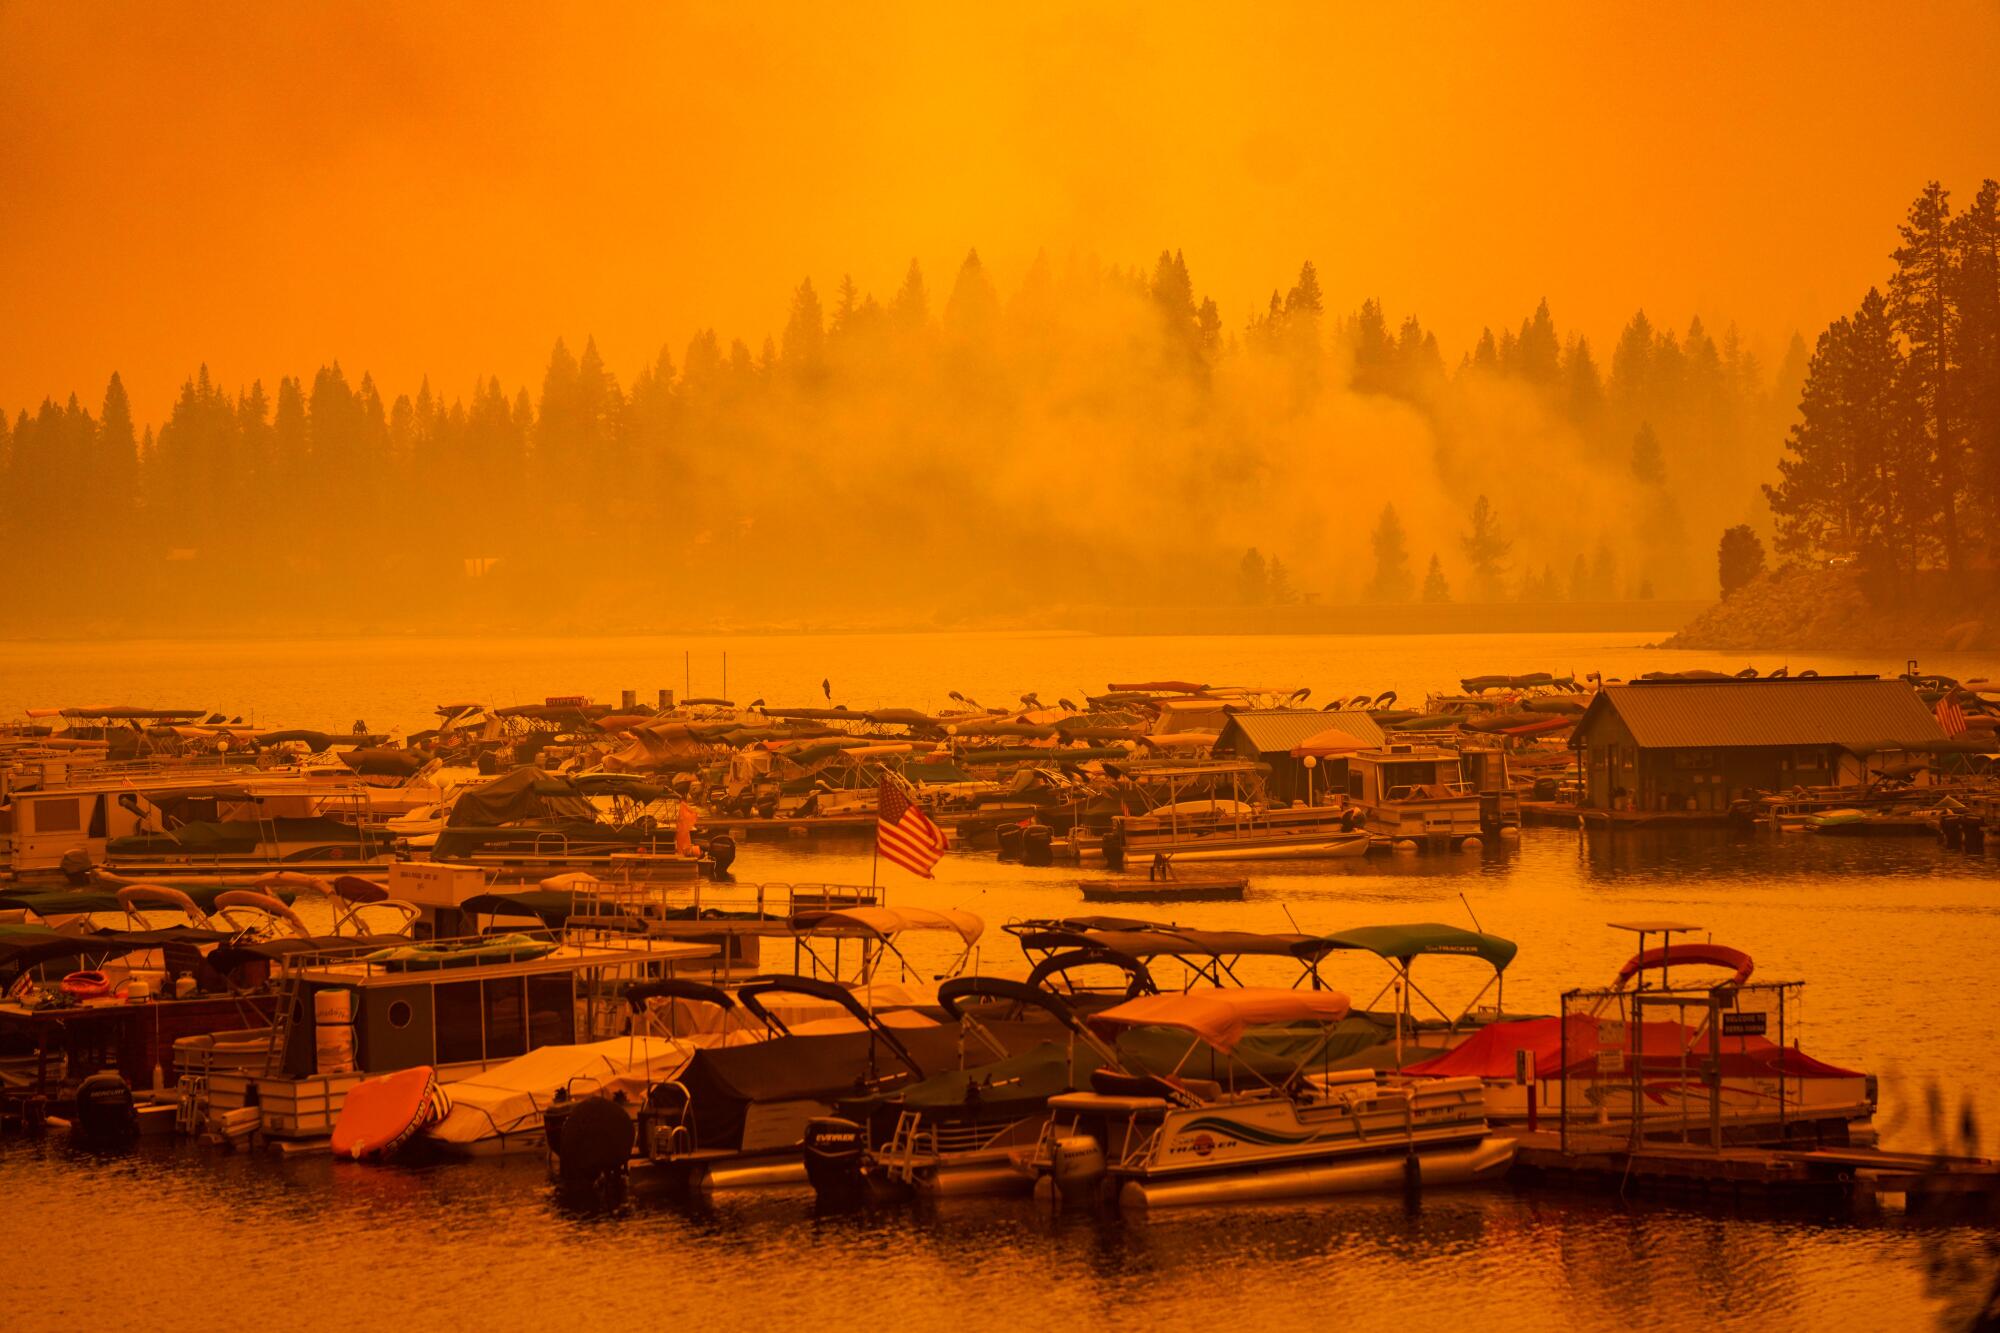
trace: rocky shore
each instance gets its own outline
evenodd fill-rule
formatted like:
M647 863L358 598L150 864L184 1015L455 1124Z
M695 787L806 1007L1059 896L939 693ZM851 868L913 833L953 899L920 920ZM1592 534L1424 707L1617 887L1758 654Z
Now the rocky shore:
M1990 598L1962 584L1941 577L1890 592L1873 592L1859 571L1791 565L1763 573L1699 615L1659 647L1738 652L1780 650L1856 651L1862 650L1905 653L1973 651L2000 648L2000 615L1993 612Z

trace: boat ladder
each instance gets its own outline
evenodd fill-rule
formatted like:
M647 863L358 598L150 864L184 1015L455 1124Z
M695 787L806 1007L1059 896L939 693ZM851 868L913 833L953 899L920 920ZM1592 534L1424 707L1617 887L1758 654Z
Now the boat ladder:
M192 1137L198 1132L207 1116L209 1107L209 1077L205 1074L183 1074L179 1081L179 1094L176 1107L176 1130L184 1136Z
M280 981L272 1021L272 1031L265 1066L265 1075L274 1077L283 1073L290 1041L297 1027L305 997L304 985L296 975L286 974Z
M891 1178L907 1185L913 1184L918 1161L920 1144L928 1136L921 1126L921 1117L918 1112L908 1109L899 1112L896 1126L881 1158ZM934 1146L926 1156L935 1155Z

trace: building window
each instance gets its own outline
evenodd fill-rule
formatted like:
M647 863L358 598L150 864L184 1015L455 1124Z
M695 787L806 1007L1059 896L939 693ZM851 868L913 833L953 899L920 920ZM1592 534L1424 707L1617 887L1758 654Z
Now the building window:
M532 976L527 979L528 1039L530 1049L548 1045L564 1045L574 1042L576 1016L570 976L565 974Z
M76 832L81 830L80 800L73 798L59 800L43 800L33 802L34 818L34 831L39 833Z
M523 979L519 977L490 979L482 983L485 1012L485 1055L487 1059L510 1058L526 1051L526 1034Z
M437 1054L436 1063L443 1065L483 1060L484 1045L482 1033L483 1017L481 983L476 980L437 985L433 988Z

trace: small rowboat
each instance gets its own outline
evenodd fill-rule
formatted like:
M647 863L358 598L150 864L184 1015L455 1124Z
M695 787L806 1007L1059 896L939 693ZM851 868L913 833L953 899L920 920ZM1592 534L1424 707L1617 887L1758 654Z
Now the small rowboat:
M1087 900L1134 900L1157 901L1186 900L1241 900L1249 883L1243 878L1153 878L1132 876L1118 878L1086 880L1079 883L1083 898Z

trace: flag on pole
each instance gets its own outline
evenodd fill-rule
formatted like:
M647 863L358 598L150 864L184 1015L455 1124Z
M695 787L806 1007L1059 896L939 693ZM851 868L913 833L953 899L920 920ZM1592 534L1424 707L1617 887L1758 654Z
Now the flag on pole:
M1965 714L1952 693L1949 692L1940 697L1935 707L1935 715L1942 729L1947 737L1956 737L1969 730Z
M932 871L948 846L946 836L915 802L901 784L885 773L881 780L878 796L877 849L880 854L920 877L933 878Z

